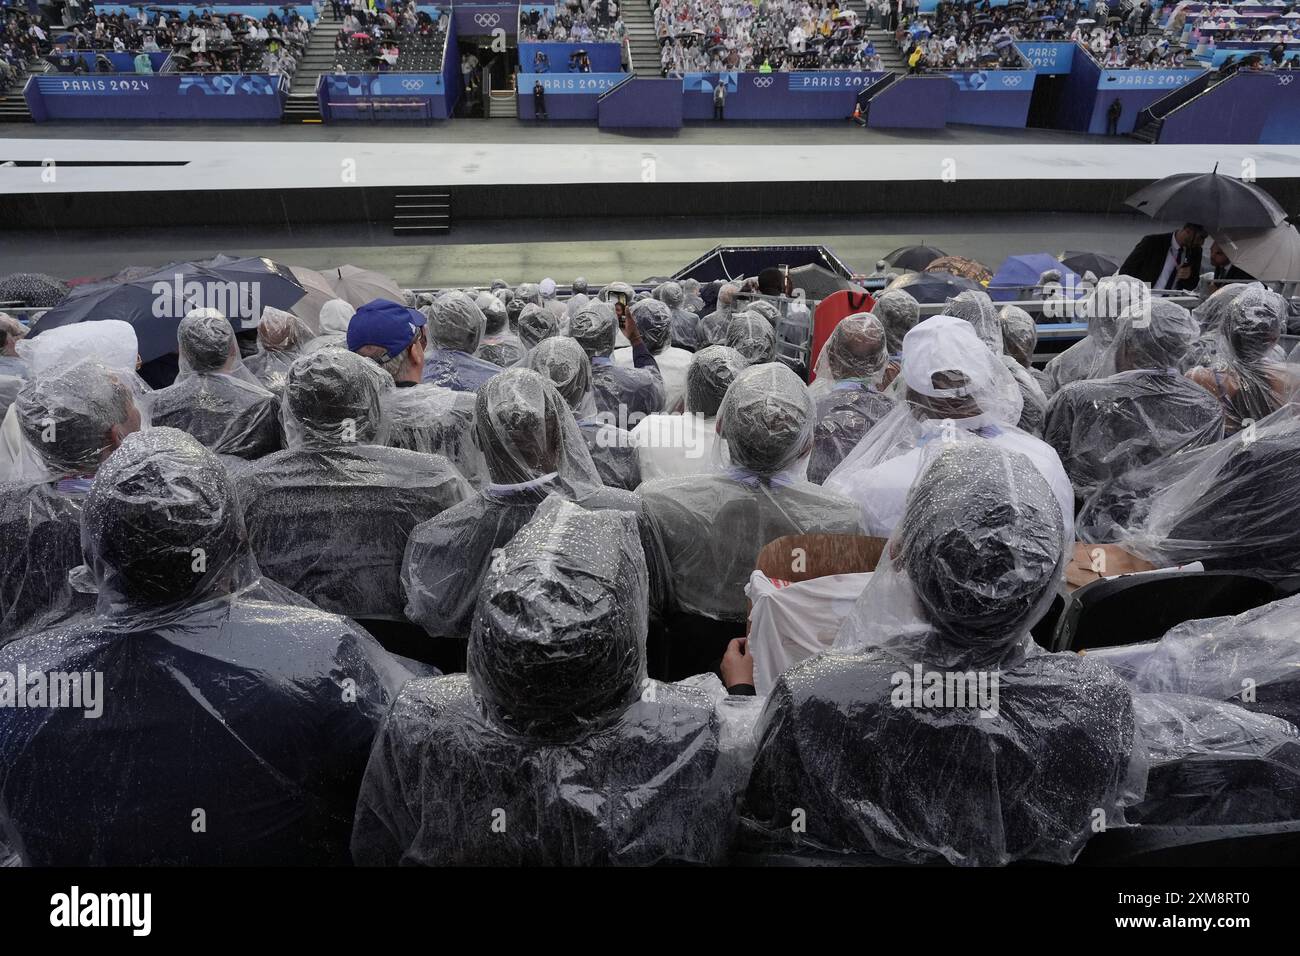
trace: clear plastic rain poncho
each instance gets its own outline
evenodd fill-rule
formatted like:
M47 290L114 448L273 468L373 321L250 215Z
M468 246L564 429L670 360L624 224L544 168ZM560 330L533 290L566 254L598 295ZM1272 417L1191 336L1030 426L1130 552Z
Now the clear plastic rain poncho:
M827 489L850 497L859 504L865 534L887 538L902 517L907 495L920 471L924 447L930 443L984 439L1030 456L1053 489L1072 534L1074 491L1054 449L1017 427L1023 408L1022 390L1005 362L983 345L968 321L954 316L937 315L917 324L904 338L901 374L894 384L900 400L896 408L879 421L823 482Z
M1271 823L1300 820L1300 736L1293 725L1282 719L1202 697L1167 693L1138 693L1133 696L1138 732L1148 766L1145 795L1142 802L1125 811L1126 822L1142 825L1187 826L1217 826Z
M1300 381L1295 370L1276 357L1275 350L1285 326L1287 311L1286 299L1257 283L1251 283L1239 292L1228 305L1216 338L1217 357L1211 366L1192 369L1187 375L1218 398L1224 407L1228 433L1237 431L1247 419L1257 421L1267 416L1291 399Z
M709 345L727 345L727 332L729 323L735 309L735 297L740 291L740 287L733 283L727 283L720 287L717 295L715 311L702 317L697 328L698 347Z
M295 595L259 577L248 549L233 486L220 461L192 438L175 429L155 428L131 435L100 470L86 502L82 544L99 601L95 616L0 647L0 671L84 673L82 706L6 709L0 729L0 798L33 865L317 865L346 863L355 803L374 731L410 673L350 622L312 607ZM205 827L193 826L201 808ZM94 703L84 693L93 684Z
M1087 323L1087 333L1085 337L1051 359L1044 370L1049 386L1045 391L1049 396L1069 382L1094 376L1100 358L1113 339L1119 317L1128 311L1146 308L1151 300L1150 290L1142 281L1129 276L1115 275L1100 279L1090 294L1076 301L1073 315L1075 320L1084 319Z
M386 444L393 447L443 456L454 465L469 482L476 486L486 479L486 470L482 455L473 440L475 401L474 393L460 392L426 383L391 388L391 380L388 388L380 387L387 433Z
M644 417L663 410L665 398L663 378L657 368L632 368L615 365L612 359L617 321L613 308L604 302L596 301L590 303L571 318L570 335L580 343L592 362L593 388L597 411L610 416L621 427L632 427Z
M523 306L518 319L518 335L525 348L531 349L544 339L560 334L559 320L551 311L530 303Z
M472 489L445 458L381 446L386 430L378 387L379 370L373 362L349 351L325 350L302 358L291 367L285 389L283 413L289 449L264 458L238 475L237 486L250 542L263 574L327 610L356 618L402 620L405 601L400 581L406 539L414 527L469 497Z
M669 307L671 314L671 345L693 352L699 347L699 317L687 308L687 295L682 285L674 281L662 283L655 291L655 297Z
M666 304L656 299L644 299L634 304L630 310L646 346L654 357L664 386L665 398L661 411L677 411L682 408L686 387L686 377L693 353L675 345L673 334L673 313ZM624 367L633 367L634 359L632 347L618 348L613 354L615 364Z
M1016 427L1032 435L1041 436L1045 422L1047 399L1037 381L1015 357L1006 355L1004 351L1002 324L996 307L985 291L965 290L947 302L944 313L966 319L972 326L979 337L994 355L999 356L1015 379L1022 396L1022 411Z
M484 335L474 355L479 358L504 368L518 363L527 351L516 334L510 331L506 306L495 294L484 292L475 297L475 303L483 314L485 319Z
M281 448L278 397L260 384L242 363L235 333L230 321L216 309L201 309L190 312L178 325L179 373L173 384L152 394L152 417L154 426L179 428L216 452L244 458L256 458Z
M763 364L772 362L776 359L777 339L775 329L768 319L754 311L735 312L728 323L724 344L740 353L751 364Z
M843 625L832 652L801 661L777 680L758 728L759 750L742 810L752 829L770 840L802 848L873 854L890 861L998 865L1022 859L1069 863L1092 834L1097 809L1114 825L1118 806L1132 798L1134 722L1131 695L1121 679L1103 665L1073 654L1048 654L1034 644L1029 630L1045 613L1062 578L1069 541L1052 491L1027 457L984 441L931 446L930 460L871 580ZM792 811L802 809L807 832L792 834Z
M1078 495L1084 499L1100 484L1163 458L1222 440L1225 415L1214 397L1178 372L1178 360L1197 334L1196 323L1185 309L1171 302L1154 301L1148 316L1130 312L1120 319L1115 337L1102 360L1103 366L1119 370L1107 377L1070 382L1054 394L1049 407L1044 439L1056 449Z
M91 358L41 373L26 382L13 406L18 426L28 446L23 458L40 462L43 475L0 485L0 645L27 631L43 629L94 603L70 587L67 574L82 563L80 532L83 507L94 473L126 436L148 425L147 386L130 372L111 369Z
M16 343L26 336L26 329L22 324L4 312L0 311L0 418L4 415L16 396L17 392L30 373L27 362L17 355L5 354L5 347L11 346L16 350Z
M641 477L635 449L627 431L598 417L591 382L591 364L581 345L573 338L561 336L545 340L529 352L524 365L550 379L573 411L580 431L603 483L608 486L632 491L641 483Z
M268 306L264 309L257 328L257 353L245 361L245 367L263 386L278 395L282 393L288 369L299 356L305 353L306 347L315 336L306 322L294 314Z
M357 309L345 300L336 298L325 302L320 311L320 334L311 340L304 348L304 353L331 347L347 348L346 337L350 322Z
M646 678L648 574L634 515L617 511L590 511L551 496L495 558L481 588L468 649L468 672L407 684L378 735L359 800L352 847L355 862L365 865L647 865L659 862L722 863L734 830L734 804L746 767L730 743L711 695L697 682L667 685Z
M1003 353L1016 361L1033 379L1038 386L1045 399L1053 392L1050 381L1045 372L1032 365L1038 337L1037 323L1029 313L1017 306L1005 305L999 312L999 320L1002 330Z
M454 290L439 294L431 305L423 309L428 319L427 330L429 342L422 379L424 383L432 384L458 391L474 392L490 377L500 371L500 366L474 356L484 334L486 320L483 313L467 293Z
M646 509L661 531L679 608L688 613L728 621L743 621L747 615L744 589L762 546L784 535L822 533L859 534L858 514L853 502L809 483L802 477L812 445L816 411L806 386L784 365L771 363L749 367L731 383L718 413L716 426L731 460L725 471L645 482L639 490Z
M856 313L841 320L831 332L816 361L816 377L809 390L816 402L816 421L813 450L808 467L808 480L820 484L873 426L894 408L895 402L882 393L881 386L889 360L884 327L878 318L868 313Z
M1296 519L1296 499L1290 490L1300 485L1300 408L1289 404L1268 417L1215 444L1156 461L1100 486L1079 512L1079 540L1095 543L1114 543L1163 567L1202 561L1209 570L1252 570L1274 579L1300 575L1300 523Z
M633 494L604 486L569 406L547 378L529 369L514 367L492 378L477 395L476 441L483 452L491 480L478 494L417 527L409 536L401 580L407 597L406 615L435 638L468 639L474 604L494 551L509 542L549 494L556 494L590 509L623 510L641 514L641 501ZM652 582L652 608L661 609L666 601L662 551L651 525L642 521L642 535Z
M893 289L880 292L871 311L883 323L886 333L889 353L892 359L901 359L903 338L920 319L920 307L916 299L903 289Z

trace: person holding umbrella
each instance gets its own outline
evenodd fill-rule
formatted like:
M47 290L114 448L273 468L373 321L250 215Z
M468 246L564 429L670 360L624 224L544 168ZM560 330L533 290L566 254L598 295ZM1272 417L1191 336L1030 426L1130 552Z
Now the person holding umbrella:
M1194 290L1199 280L1203 243L1208 234L1200 224L1188 222L1171 234L1160 233L1144 236L1134 248L1119 269L1120 274L1132 276L1150 284L1153 289Z

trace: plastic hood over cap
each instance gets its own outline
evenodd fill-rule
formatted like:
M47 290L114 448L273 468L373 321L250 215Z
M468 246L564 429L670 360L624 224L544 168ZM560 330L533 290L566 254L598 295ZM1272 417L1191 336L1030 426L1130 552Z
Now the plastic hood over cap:
M385 444L385 434L380 387L386 374L374 362L355 353L332 348L314 353L297 360L288 371L281 413L289 449L328 447L344 444Z
M485 319L485 326L484 331L486 335L494 335L506 330L508 318L505 305L495 294L488 292L480 292L475 298L475 304L483 314Z
M1199 329L1190 312L1178 304L1162 299L1152 299L1148 313L1130 311L1121 316L1117 324L1115 337L1100 360L1099 370L1106 375L1134 369L1153 369L1166 370L1177 369L1184 354L1199 334Z
M84 508L82 534L83 551L99 589L99 613L113 615L126 608L169 606L181 602L194 603L255 575L232 482L218 458L191 437L172 428L153 428L129 436L97 473Z
M1251 283L1239 282L1220 287L1195 308L1192 313L1203 332L1217 332L1223 325L1229 308L1238 295L1242 293Z
M655 290L656 297L662 301L672 309L684 308L686 296L685 291L681 285L673 280L662 284Z
M613 351L617 326L617 319L612 307L602 301L593 301L588 303L570 319L569 334L580 343L589 357L609 356Z
M132 373L112 369L97 361L88 359L29 379L18 393L14 406L19 427L27 445L48 470L50 478L93 474L119 441L127 435L148 425L147 386Z
M996 308L987 293L975 290L965 290L947 301L943 314L959 317L969 322L980 339L995 354L1001 355L1003 350L1001 327Z
M981 342L973 326L963 319L942 315L932 317L914 327L904 338L902 378L911 394L910 400L932 413L926 417L962 419L977 416L983 423L996 422L1011 425L1019 420L1023 403L1019 387L1004 364L988 350L975 347Z
M110 369L134 372L139 358L137 336L133 326L122 320L98 320L54 328L23 339L16 346L19 357L28 363L30 377L92 357Z
M1074 318L1086 320L1088 328L1087 336L1050 360L1044 370L1052 392L1069 382L1097 376L1101 371L1102 356L1113 340L1120 316L1130 312L1148 313L1152 299L1148 286L1140 280L1125 275L1114 275L1100 279L1090 295L1076 302Z
M884 327L879 319L869 313L856 313L841 320L832 331L817 358L815 369L816 376L812 388L813 394L819 396L827 392L839 381L855 381L878 387L883 379L889 358Z
M523 306L518 319L518 334L523 345L527 348L532 348L545 339L559 334L559 320L552 312L537 305L529 303Z
M987 668L1014 665L1034 647L1029 631L1047 610L1063 573L1067 544L1061 510L1050 487L1027 457L987 442L939 442L909 495L903 519L891 537L887 555L836 638L836 650L853 651L869 646L885 646L908 660L920 660L947 668Z
M532 283L524 283L517 287L515 291L515 298L520 301L526 303L541 305L541 296L540 291L537 285Z
M457 290L440 293L428 309L429 324L428 328L431 345L435 348L472 353L476 350L485 330L486 321L483 313L468 294Z
M660 353L671 344L672 322L672 311L665 303L655 299L646 299L634 304L630 310L647 348L653 353Z
M639 695L645 675L648 577L635 517L627 512L592 512L553 496L495 558L481 592L468 650L468 671L473 689L495 721L519 734L548 738L565 737L610 721Z
M1002 335L1003 351L1014 358L1023 367L1030 368L1038 336L1036 321L1024 310L1017 306L1007 305L1000 310L999 317Z
M178 380L197 373L219 373L236 374L236 370L242 371L242 363L234 329L228 319L218 310L205 308L191 311L180 322L177 329L179 353L179 369Z
M529 369L518 368L506 370L490 379L478 392L475 420L477 442L486 459L489 472L495 484L518 484L556 473L564 480L599 486L601 482L587 447L578 430L573 413L550 380Z
M742 354L727 346L708 346L694 354L687 371L685 405L686 412L699 414L708 419L716 416L730 386L748 364Z
M807 388L792 370L778 363L766 363L749 367L737 377L728 390L718 414L718 432L727 442L732 464L761 477L773 476L790 468L810 451L816 415L814 402Z
M308 325L300 318L292 313L268 306L264 308L257 329L258 347L260 351L292 351L300 348L313 338L314 334Z
M774 328L768 320L755 312L748 311L735 313L727 324L726 345L736 350L752 364L760 364L772 362L776 358L777 340Z
M871 313L877 316L885 327L889 353L896 356L902 349L903 338L919 320L920 308L915 298L901 288L883 291L876 299Z
M336 298L328 301L320 308L320 324L321 334L346 334L350 320L357 310L345 300Z
M553 337L543 341L530 351L524 362L524 366L549 378L580 420L593 419L597 411L593 394L590 361L582 347L576 340L568 337Z

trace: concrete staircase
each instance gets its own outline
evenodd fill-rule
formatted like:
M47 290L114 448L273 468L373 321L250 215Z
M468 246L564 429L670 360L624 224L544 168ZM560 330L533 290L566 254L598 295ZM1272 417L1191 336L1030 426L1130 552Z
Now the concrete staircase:
M316 93L317 80L321 74L332 73L335 61L334 40L342 22L335 18L331 9L327 3L323 8L312 27L304 56L299 62L290 87L283 117L284 123L305 123L320 122L321 118Z
M641 76L658 77L662 75L660 45L655 32L653 16L647 0L628 0L621 5L620 12L627 31L633 73Z
M32 116L23 97L23 90L31 74L46 72L53 68L42 58L28 59L26 66L27 71L23 76L19 77L13 86L0 96L0 123L32 122Z
M903 74L907 73L907 64L899 48L896 44L893 34L886 30L878 29L869 29L868 34L882 60L884 71Z

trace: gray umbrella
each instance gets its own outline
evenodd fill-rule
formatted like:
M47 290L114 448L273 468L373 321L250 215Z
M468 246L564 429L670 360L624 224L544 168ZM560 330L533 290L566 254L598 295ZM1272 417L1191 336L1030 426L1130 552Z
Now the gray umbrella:
M1126 204L1157 220L1198 223L1213 233L1223 229L1268 228L1279 225L1286 220L1286 212L1266 191L1252 183L1219 174L1215 172L1203 174L1178 174L1166 177L1141 189L1126 199Z
M1260 230L1224 230L1216 234L1215 238L1233 264L1257 279L1265 281L1300 281L1300 232L1288 222L1279 226Z
M818 301L828 297L836 292L844 290L859 292L865 292L865 290L839 275L816 264L808 264L790 269L790 279L794 288L803 290L808 299Z

